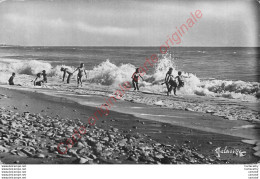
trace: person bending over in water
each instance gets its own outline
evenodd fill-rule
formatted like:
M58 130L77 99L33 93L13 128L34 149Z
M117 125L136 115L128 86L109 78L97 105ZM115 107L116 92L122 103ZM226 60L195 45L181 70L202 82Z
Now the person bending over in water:
M139 68L136 68L136 71L133 73L132 78L132 82L134 89L134 90L138 90L139 92L139 89L138 82L140 76L142 79L143 81L143 79L139 72Z
M77 80L78 88L80 84L82 88L82 83L83 71L85 74L87 79L87 76L85 68L83 62L82 64L81 62L80 67L77 68L73 73L77 71L78 71Z
M176 90L177 84L175 79L173 75L172 74L173 68L170 68L166 75L165 79L165 83L167 87L167 96L169 96L169 94L170 94L173 89L174 91L174 95L176 95Z
M47 75L45 70L42 71L43 78L43 82L46 83L47 83Z
M68 74L67 81L68 85L70 83L70 79L73 73L68 70L70 69L62 67L61 68L60 70L63 71L63 81L62 79L63 83L66 76L66 72Z
M36 78L34 81L34 86L41 86L43 82L44 84L44 82L41 78L41 73L37 73Z
M15 75L15 73L12 73L12 76L9 78L8 83L9 81L9 85L14 85L14 80L13 82Z

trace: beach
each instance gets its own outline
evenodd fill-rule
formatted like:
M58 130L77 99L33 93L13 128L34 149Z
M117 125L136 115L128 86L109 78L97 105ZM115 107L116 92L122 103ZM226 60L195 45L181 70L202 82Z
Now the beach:
M244 178L257 179L259 175L260 153L260 24L260 0L248 1L170 1L166 0L160 1L147 0L135 1L108 1L12 0L0 0L0 155L1 179L60 178L72 178L86 176L93 178L173 178L194 178L207 179Z
M91 95L89 98L89 105L83 105L71 99L63 97L54 97L43 93L43 91L37 89L32 91L24 90L20 87L1 86L0 90L1 98L1 113L19 113L22 117L24 112L41 116L42 122L35 126L36 129L47 122L52 123L46 119L56 120L57 124L66 123L76 128L74 122L80 120L82 124L88 126L86 134L84 134L84 140L77 143L65 154L59 154L57 150L58 143L65 137L61 133L67 131L67 127L55 127L49 126L49 132L55 133L55 136L47 134L48 128L44 130L41 138L35 138L35 144L14 145L14 136L20 136L10 132L18 128L10 124L11 131L6 130L7 125L1 124L1 133L4 129L6 133L6 138L1 140L1 146L7 148L8 152L1 152L1 162L6 163L15 163L38 164L44 163L49 164L61 163L65 164L80 163L111 163L115 164L124 163L153 163L174 164L217 163L223 164L228 163L235 164L258 163L259 157L255 156L256 151L253 148L255 144L250 145L242 142L242 140L252 141L259 140L257 133L259 130L259 122L252 126L252 122L242 121L228 121L225 119L205 113L203 114L185 110L170 110L153 104L153 111L158 110L162 113L169 115L171 114L170 121L166 118L157 116L149 117L145 116L139 117L128 111L122 109L131 108L132 102L123 101L112 109L108 116L104 116L97 121L96 125L92 126L88 124L87 118L97 110L91 103ZM230 150L235 148L247 153L243 157L235 154L223 153L218 158L216 152L219 147L223 149L226 147ZM85 140L88 152L81 151L84 145L77 145ZM28 146L34 148L27 153L23 150ZM117 138L112 142L106 143L106 140L111 140L111 135ZM147 106L142 104L134 105L136 109ZM11 122L20 123L19 118L14 118ZM25 142L28 137L24 136L18 139ZM72 137L72 130L65 136ZM26 129L20 129L19 133L24 133ZM42 140L47 144L40 146ZM240 126L251 126L247 129ZM98 98L99 97L94 97L97 104ZM83 97L88 100L88 95ZM1 120L3 120L3 115L1 114ZM225 122L225 126L223 128L223 122ZM175 155L171 154L169 152L175 153ZM61 130L53 130L58 128ZM142 140L138 142L134 140Z
M260 142L259 83L258 74L251 70L257 68L251 65L243 71L242 75L236 73L247 63L254 63L258 54L255 48L205 48L201 47L171 48L167 54L161 55L156 53L157 48L152 47L9 47L2 47L0 51L1 131L1 162L6 163L15 163L38 164L45 163L52 164L56 163L71 164L123 163L174 164L235 164L258 163L260 154L259 147ZM177 96L172 94L166 95L167 90L163 80L170 66L173 68L173 75L176 76L180 70L186 78L183 87L177 90ZM85 63L86 76L81 87L77 86L77 74L73 75L68 83L66 73L64 83L61 67L73 72L77 67L81 61ZM139 81L140 91L133 91L131 77L137 66L144 70L143 79ZM33 82L37 74L42 72L46 70L48 82L41 86L34 86ZM14 79L14 85L8 85L7 81L11 72L16 72ZM248 58L248 62L243 61L244 57ZM238 61L237 65L231 66ZM219 64L216 71L216 64Z

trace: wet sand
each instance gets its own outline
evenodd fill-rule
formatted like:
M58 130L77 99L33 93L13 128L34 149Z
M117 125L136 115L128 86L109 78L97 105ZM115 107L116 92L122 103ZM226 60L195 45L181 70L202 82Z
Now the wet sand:
M111 127L119 129L119 133L125 133L133 135L139 133L143 135L148 135L145 137L166 145L178 146L179 149L187 147L194 148L200 153L206 156L216 157L216 148L220 147L224 149L225 147L239 149L242 151L246 151L246 157L241 157L230 154L222 154L218 163L256 163L260 159L252 154L256 151L252 150L253 145L246 144L241 142L242 139L253 139L250 137L246 137L254 134L248 134L242 137L237 137L230 135L224 135L219 132L220 128L219 128L218 133L208 132L211 130L199 130L198 128L190 127L193 125L189 118L184 120L186 122L177 125L158 116L148 117L137 117L127 110L120 113L116 111L110 111L108 116L100 118L96 125L100 128L106 130L111 128ZM60 97L47 96L36 92L29 92L6 89L7 88L0 88L0 94L4 94L0 98L0 106L21 113L25 112L36 113L53 117L57 117L58 114L60 118L79 119L86 124L88 117L96 111L95 107L81 105L73 101ZM0 153L2 163L13 163L18 160L21 163L65 163L69 164L74 162L76 158L61 158L55 157L51 159L42 159L30 157L21 157L7 153ZM199 125L204 126L211 121L215 121L218 120L219 126L226 126L226 124L215 116L211 116L207 114L194 113L194 114L189 111L181 111L176 110L179 116L189 116L193 118L193 122L200 121ZM172 121L181 121L177 117L171 116ZM168 110L156 108L157 113ZM131 104L131 102L126 102L123 104L127 105L127 103ZM91 98L95 99L95 97L89 97L91 103ZM88 100L87 95L84 100ZM124 163L132 163L126 161ZM116 109L123 109L121 108L113 108ZM186 124L190 121L189 125ZM229 124L227 128L230 128Z

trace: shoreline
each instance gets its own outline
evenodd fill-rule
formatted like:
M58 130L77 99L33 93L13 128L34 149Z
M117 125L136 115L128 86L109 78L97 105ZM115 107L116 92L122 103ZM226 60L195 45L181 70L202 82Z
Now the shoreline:
M144 136L145 140L151 139L162 144L182 147L187 146L190 148L196 148L198 152L206 156L216 156L215 149L219 147L223 148L228 147L234 147L246 151L247 155L244 157L240 157L229 154L222 155L225 158L218 163L239 163L243 164L248 163L255 163L259 161L259 158L253 156L254 151L252 149L252 145L247 144L240 142L243 138L220 134L207 132L162 122L140 118L130 114L116 112L111 110L108 116L100 119L97 123L97 128L108 130L111 128L117 128L122 135L124 130L128 134L134 135L138 133ZM40 113L43 115L49 115L53 117L58 116L73 119L77 118L86 123L86 118L96 110L96 108L92 107L83 106L74 102L64 98L47 96L41 93L37 93L14 90L10 90L0 87L1 94L6 94L7 98L0 99L2 108L4 104L6 108L12 109L15 107L21 113L28 111L31 113ZM52 160L46 159L45 163L72 163L76 158L60 158ZM12 155L3 155L1 152L1 161L13 163L15 157ZM30 160L21 160L21 163L28 161L30 163L43 163L42 159L31 158ZM112 163L116 163L119 161L109 161ZM17 105L17 100L22 102ZM183 114L187 112L182 110ZM27 107L25 103L29 103Z
M106 109L106 112L113 111L121 113L134 115L135 117L161 122L168 123L173 125L191 128L197 130L222 134L254 140L260 140L260 134L258 129L260 128L260 120L235 120L227 119L225 115L221 116L215 115L210 112L196 111L191 110L191 106L183 105L188 101L188 102L192 104L198 105L202 104L204 111L210 106L209 102L215 104L215 106L222 105L228 109L230 105L236 105L232 107L237 111L241 109L250 109L256 113L258 111L254 105L247 104L240 104L236 102L223 99L207 99L191 96L179 97L169 96L171 97L161 96L157 94L135 93L131 91L126 92L123 97L115 101L112 100L113 104L107 102L107 98L111 99L110 89L102 90L91 90L87 88L82 88L72 91L43 88L26 88L22 87L0 86L4 88L16 90L23 92L33 93L36 92L50 98L63 98L84 106L95 108L95 111L90 113L98 116L101 114L98 108L103 105ZM169 101L166 103L173 104L169 106L157 103L153 104L136 101L136 99L145 99L157 101ZM180 104L185 106L185 108L175 108ZM131 101L127 98L132 95L133 97ZM250 115L243 113L243 114L248 116L250 119ZM87 119L85 122L90 123Z

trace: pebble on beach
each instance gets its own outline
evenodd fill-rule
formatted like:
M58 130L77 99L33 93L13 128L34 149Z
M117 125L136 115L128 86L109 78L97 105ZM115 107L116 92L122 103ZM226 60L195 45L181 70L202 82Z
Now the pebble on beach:
M206 158L210 163L221 163L215 159L209 159L208 157L198 153L192 154L190 153L191 149L187 145L183 146L176 146L166 145L157 142L147 136L147 135L138 133L130 134L127 132L132 130L120 131L118 128L112 127L108 129L102 129L96 126L92 127L86 124L87 136L81 136L81 138L74 139L73 144L65 146L60 146L59 150L66 152L63 154L59 154L57 146L60 143L65 143L70 137L71 141L74 133L74 129L77 130L82 126L82 122L78 119L74 120L61 118L61 116L52 117L45 115L37 114L26 112L20 114L10 110L4 109L0 109L0 131L2 135L0 142L0 152L6 153L10 153L10 155L16 155L23 158L33 158L41 160L41 162L49 160L50 161L57 159L68 159L79 164L112 163L129 163L127 162L140 163L167 164L190 163L205 163ZM137 126L132 126L132 128L137 129ZM190 141L186 141L186 145L190 143ZM162 131L156 131L161 133Z

